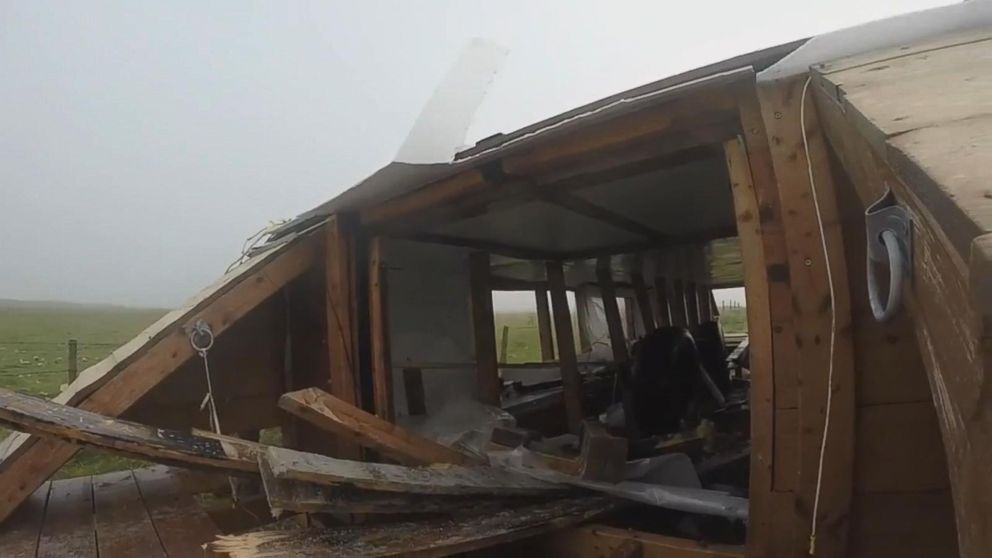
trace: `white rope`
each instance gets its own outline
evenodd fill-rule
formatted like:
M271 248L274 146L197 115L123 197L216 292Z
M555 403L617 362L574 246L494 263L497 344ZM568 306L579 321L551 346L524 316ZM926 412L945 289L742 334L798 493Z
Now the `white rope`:
M800 103L800 123L810 185L820 236L829 291L831 319L825 416L820 449L814 498L812 522L809 543L809 555L815 555L817 517L822 485L823 469L831 416L833 385L834 357L836 325L834 284L824 227L815 184L807 137L805 118L805 101L811 80L809 76L803 86Z
M213 392L211 376L208 359L208 350L213 347L214 340L214 336L212 331L206 322L198 320L192 329L189 337L191 346L199 355L203 361L206 380L207 391L203 400L200 405L201 412L205 407L209 407L209 419L212 430L217 434L221 434L221 430L217 408Z

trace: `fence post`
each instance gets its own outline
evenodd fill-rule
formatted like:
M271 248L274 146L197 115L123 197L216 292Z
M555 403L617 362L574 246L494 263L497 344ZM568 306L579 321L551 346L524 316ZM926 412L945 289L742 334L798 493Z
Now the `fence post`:
M502 328L501 347L499 361L500 363L505 364L507 363L508 339L509 333L509 326L505 324Z
M68 379L71 384L77 377L78 373L77 350L77 339L68 339L68 359L67 363L68 367Z

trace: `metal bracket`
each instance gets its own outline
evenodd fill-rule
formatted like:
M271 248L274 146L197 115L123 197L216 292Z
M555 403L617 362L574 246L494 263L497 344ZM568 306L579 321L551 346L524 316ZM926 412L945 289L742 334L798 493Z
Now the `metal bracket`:
M877 321L883 322L892 318L901 305L902 290L904 281L912 279L912 219L910 213L904 208L897 205L896 198L888 187L883 196L867 208L865 213L867 249L867 281L869 300L873 314ZM887 263L889 268L889 284L886 304L882 305L875 269L875 262Z
M899 243L901 255L903 259L903 274L907 279L912 277L912 219L910 213L903 207L898 205L894 193L887 187L882 197L870 205L865 212L868 254L871 261L885 263L889 261L888 251L882 239L882 231L891 230L895 235Z

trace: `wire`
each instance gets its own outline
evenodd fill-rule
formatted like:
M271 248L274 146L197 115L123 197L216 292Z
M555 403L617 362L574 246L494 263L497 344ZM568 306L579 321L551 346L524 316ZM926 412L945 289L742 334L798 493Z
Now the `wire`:
M812 521L809 543L809 555L815 555L816 541L817 517L822 485L823 469L830 423L832 402L836 322L833 274L831 268L824 226L814 179L807 137L805 118L805 102L811 77L807 77L802 90L800 105L800 125L813 203L819 229L830 298L830 308L831 318L825 417L820 448L814 498Z

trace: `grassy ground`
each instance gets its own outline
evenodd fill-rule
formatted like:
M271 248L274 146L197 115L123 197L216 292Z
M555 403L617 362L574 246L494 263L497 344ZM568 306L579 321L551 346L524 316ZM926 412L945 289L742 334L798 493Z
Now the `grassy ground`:
M164 310L69 305L16 303L11 301L0 301L0 386L40 396L51 397L59 393L67 382L67 340L74 337L78 343L78 367L80 371L97 362L164 314ZM59 472L59 478L101 473L126 468L137 462L108 454L84 449ZM0 429L0 435L6 436L7 431Z
M537 326L536 314L527 312L507 312L495 314L497 342L497 350L501 350L502 344L502 334L504 326L508 327L506 358L505 362L514 363L537 362L541 361L539 338ZM720 321L726 333L743 333L747 331L746 316L746 310L742 307L720 309ZM577 326L573 322L573 328Z

